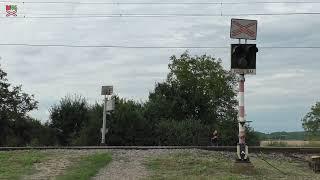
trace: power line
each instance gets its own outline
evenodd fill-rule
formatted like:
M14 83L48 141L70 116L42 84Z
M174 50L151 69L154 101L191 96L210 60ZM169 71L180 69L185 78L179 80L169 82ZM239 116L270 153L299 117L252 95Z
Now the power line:
M156 18L177 17L224 17L245 16L283 16L304 15L320 15L320 12L294 12L290 13L254 13L232 14L132 14L128 13L120 14L40 14L36 16L34 16L26 14L24 16L12 17L0 17L0 18L15 19L28 18L33 19L33 18L37 19L46 18L50 19L51 18L55 19L64 18L125 18L130 18L128 17L135 18Z
M13 3L34 4L76 4L97 5L103 5L101 4L108 5L221 5L219 4L226 5L249 4L319 4L320 2L316 1L256 1L236 2L186 2L82 2L62 1L50 1L46 2L30 1L0 1L0 2L5 3Z
M131 49L203 49L216 48L223 49L228 47L218 46L131 46L113 45L77 45L59 44L26 44L22 43L10 44L5 44L1 43L0 46L19 46L38 47L59 47L78 48L112 48Z
M108 48L129 49L228 49L231 47L227 46L137 46L117 45L87 45L57 44L38 44L18 43L1 43L0 46L16 46L37 47L56 47L77 48ZM257 47L260 49L320 49L320 46L260 46L262 47Z

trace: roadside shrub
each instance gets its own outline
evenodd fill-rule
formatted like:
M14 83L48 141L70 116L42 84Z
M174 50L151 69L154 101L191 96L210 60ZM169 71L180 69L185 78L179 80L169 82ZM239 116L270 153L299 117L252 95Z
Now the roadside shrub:
M199 121L191 119L190 119L183 121L167 120L163 120L158 124L156 129L158 140L158 144L161 145L195 145L209 145L210 143L210 127L202 124Z

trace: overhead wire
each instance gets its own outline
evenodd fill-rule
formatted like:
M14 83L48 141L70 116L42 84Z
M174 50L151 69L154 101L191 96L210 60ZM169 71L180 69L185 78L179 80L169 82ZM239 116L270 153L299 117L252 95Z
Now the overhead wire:
M125 18L158 18L179 17L227 17L248 16L284 16L305 15L320 15L320 12L293 12L291 13L246 13L240 14L242 13L236 14L183 14L177 14L173 13L169 14L151 14L125 13L121 14L117 13L107 14L31 14L22 14L21 16L13 17L0 17L1 18L14 19L29 18L31 19L36 18L34 19L49 18L47 19L54 18L60 19L67 18L65 19L72 18Z
M214 17L245 16L270 16L293 15L320 15L320 12L294 12L292 13L256 13L234 14L174 14L132 14L128 13L118 14L58 14L34 14L34 16L27 14L23 16L13 17L0 17L1 18L13 19L30 18L93 18L126 17ZM39 44L17 43L2 43L0 46L16 46L39 47L57 47L80 48L114 48L137 49L212 49L225 49L230 47L218 46L137 46L105 45L87 45L53 44ZM320 49L320 46L263 46L258 48L267 49ZM306 1L302 2L294 1L272 1L274 2L269 1L267 2L250 2L251 3L320 3L320 2ZM86 3L93 4L97 2L63 2L59 1L41 2L30 1L22 3L40 3L42 4L47 3ZM169 4L167 3L153 3L142 2L138 3L122 3L125 4ZM248 3L248 2L224 2L223 4L239 4ZM106 4L122 4L109 2L111 3L100 2ZM192 3L187 4L207 4L209 3ZM210 3L208 4L221 4L221 3L214 2ZM0 1L1 2L9 2L7 1ZM176 3L168 3L171 4L178 4ZM184 4L186 3L177 3L180 4Z
M143 46L115 45L83 45L63 44L39 44L19 43L0 43L0 46L17 46L38 47L57 47L78 48L109 48L130 49L227 49L231 47L227 46ZM320 49L320 46L261 46L257 48L266 49Z
M224 1L218 2L99 2L71 1L46 1L48 2L42 1L0 1L0 3L14 3L35 4L76 4L97 5L103 5L101 4L108 5L221 5L219 4L228 5L249 4L320 4L320 2L318 1L254 1L234 2L222 2Z
M0 1L1 2L11 3L36 4L91 4L121 5L189 5L211 5L209 4L221 5L221 9L219 13L156 13L111 13L107 14L97 13L93 13L89 14L85 13L81 14L59 13L49 13L43 14L27 13L23 13L17 17L9 17L12 18L29 18L33 19L50 18L55 18L59 19L68 18L117 18L130 17L139 18L143 17L150 18L155 18L178 17L220 17L243 16L281 16L304 15L320 15L320 12L295 12L273 13L250 13L228 14L224 14L222 11L222 5L248 4L279 4L283 3L292 4L320 4L320 1L257 1L235 2L179 2L102 2L64 1L27 1ZM0 17L1 18L8 18L6 17Z

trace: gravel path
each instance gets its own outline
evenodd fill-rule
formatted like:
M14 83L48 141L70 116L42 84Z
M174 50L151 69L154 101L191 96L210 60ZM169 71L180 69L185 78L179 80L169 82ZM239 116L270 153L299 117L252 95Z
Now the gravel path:
M156 157L160 155L166 154L177 153L183 151L194 151L192 150L173 150L159 149L154 150L115 150L111 151L113 155L112 154L113 161L105 168L100 170L96 177L92 178L95 180L137 180L145 178L149 175L148 171L144 165L144 163L148 158L152 157Z

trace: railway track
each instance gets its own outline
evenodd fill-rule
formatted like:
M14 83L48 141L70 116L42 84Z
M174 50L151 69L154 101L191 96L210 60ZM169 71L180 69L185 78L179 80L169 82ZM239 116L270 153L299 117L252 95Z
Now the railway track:
M24 150L45 150L54 149L77 150L92 150L107 149L130 150L139 150L160 149L199 149L213 151L226 151L235 152L237 147L233 146L220 146L216 147L212 146L49 146L47 147L0 147L0 151ZM268 147L252 146L250 147L249 148L249 153L252 152L259 152L270 153L274 152L289 153L320 153L320 147Z

